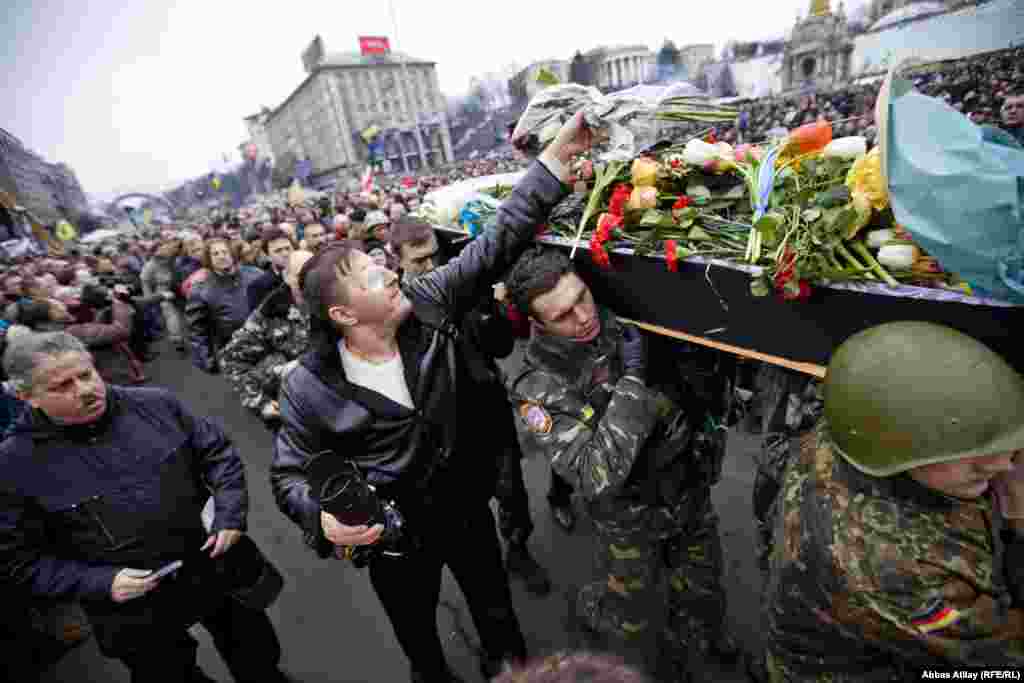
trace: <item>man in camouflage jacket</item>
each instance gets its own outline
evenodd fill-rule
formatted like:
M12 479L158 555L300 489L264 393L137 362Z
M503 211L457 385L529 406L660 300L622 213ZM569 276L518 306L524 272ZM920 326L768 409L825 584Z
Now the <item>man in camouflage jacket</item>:
M292 254L285 275L286 284L271 293L246 321L245 325L234 333L229 343L222 352L221 361L224 373L240 395L243 406L257 414L271 430L277 429L280 418L277 398L281 381L298 357L309 349L309 316L301 302L301 291L296 293L298 272L313 255L311 252L299 251Z
M535 329L526 349L523 371L510 377L509 391L524 452L545 454L555 472L565 478L584 499L598 535L597 577L578 592L571 617L592 635L590 646L613 650L638 666L672 666L674 682L700 671L706 656L722 637L725 599L721 584L721 546L710 491L725 446L724 431L705 428L704 414L688 416L667 396L651 387L636 366L635 351L626 350L637 330L627 334L611 313L594 305L592 295L561 252L550 250L527 253L505 280L509 297L519 310L530 313Z
M1024 452L1024 379L997 355L966 335L928 323L889 323L853 336L833 354L825 383L824 416L815 430L803 436L799 455L786 467L781 491L773 506L774 538L766 597L767 673L773 683L841 683L922 680L921 670L954 667L1024 667L1024 614L1020 570L1024 539L1024 476L1006 480L1015 455ZM993 488L1002 485L1007 499L994 497Z

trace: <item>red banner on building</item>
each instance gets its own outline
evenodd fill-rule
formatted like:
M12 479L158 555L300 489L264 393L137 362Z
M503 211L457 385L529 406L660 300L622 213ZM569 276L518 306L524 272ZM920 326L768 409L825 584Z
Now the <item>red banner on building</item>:
M358 38L362 55L383 54L388 54L390 50L389 38L385 37L362 36Z

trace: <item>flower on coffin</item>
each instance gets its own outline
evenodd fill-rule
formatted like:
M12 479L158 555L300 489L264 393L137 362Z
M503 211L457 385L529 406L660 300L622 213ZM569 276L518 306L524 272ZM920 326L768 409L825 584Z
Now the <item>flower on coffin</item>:
M600 240L597 231L591 237L590 245L591 257L594 263L600 267L606 269L610 268L610 259L602 241Z
M852 195L863 194L874 209L881 211L889 206L889 194L881 172L881 160L879 148L877 147L870 152L856 160L847 173L846 184Z
M672 216L678 222L681 218L682 213L692 202L691 198L685 195L681 195L671 207Z
M675 240L665 240L665 253L668 270L671 272L678 272L678 248Z
M754 161L760 161L764 153L762 149L750 144L742 144L735 148L735 158L738 163L750 163Z
M652 186L634 187L627 204L626 208L630 210L642 210L656 208L657 204L658 194L657 188Z
M710 144L698 139L693 139L688 142L683 152L683 160L689 165L699 167L709 173L723 173L735 168L735 152L730 144L723 142L715 144Z
M877 258L878 262L884 266L896 270L910 270L921 255L920 251L914 244L890 244L882 246L879 250Z
M622 217L609 213L604 213L599 216L598 222L597 233L601 243L611 240L613 231L621 226L622 222Z
M832 140L832 124L820 118L818 121L803 125L790 132L784 143L784 150L786 154L806 154L824 149Z
M634 187L652 187L656 185L659 168L659 164L654 160L647 157L639 157L633 161L631 169L631 179Z
M800 302L807 301L810 297L812 293L812 289L809 283L805 280L791 280L782 288L781 295L783 300L788 301L796 301Z
M633 189L631 185L624 183L614 186L609 203L609 213L620 216L623 215Z
M859 158L867 153L867 142L865 137L861 136L850 136L832 140L825 147L822 155L826 158L835 158L847 160Z

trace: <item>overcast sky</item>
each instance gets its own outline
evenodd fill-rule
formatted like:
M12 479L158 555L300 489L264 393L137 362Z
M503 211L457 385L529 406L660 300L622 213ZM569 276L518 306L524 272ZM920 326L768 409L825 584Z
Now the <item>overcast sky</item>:
M265 106L276 107L304 78L300 55L316 34L322 35L327 52L358 50L357 35L389 35L395 49L436 62L441 87L446 95L465 94L471 76L541 59L565 58L600 45L645 44L656 51L667 37L678 44L714 43L718 49L729 39L752 40L781 36L809 6L809 0L620 3L529 0L510 2L394 0L399 24L396 42L387 0L337 1L289 0L271 3L228 0L184 0L163 6L155 2L32 0L6 0L1 51L6 94L0 103L0 125L50 161L63 161L74 168L87 193L100 195L132 189L155 191L209 171L213 161L227 153L237 162L237 145L247 137L242 118Z

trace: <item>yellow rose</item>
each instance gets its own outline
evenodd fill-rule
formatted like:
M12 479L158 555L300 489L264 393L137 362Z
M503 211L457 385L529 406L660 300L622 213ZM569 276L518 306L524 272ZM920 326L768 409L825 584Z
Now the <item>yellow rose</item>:
M634 160L631 169L633 187L653 186L656 184L658 171L658 163L650 158L640 157Z
M629 210L643 210L657 207L658 194L656 187L635 187L632 192L626 207Z
M889 206L889 194L881 173L881 162L879 148L875 147L872 151L856 160L848 172L846 183L852 195L863 194L867 199L873 208L880 211Z

